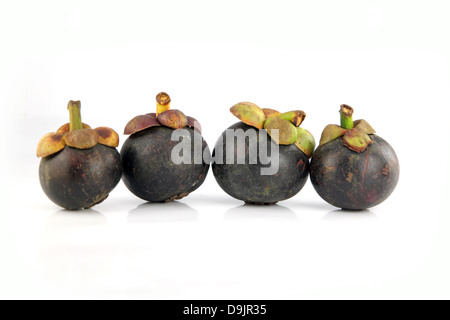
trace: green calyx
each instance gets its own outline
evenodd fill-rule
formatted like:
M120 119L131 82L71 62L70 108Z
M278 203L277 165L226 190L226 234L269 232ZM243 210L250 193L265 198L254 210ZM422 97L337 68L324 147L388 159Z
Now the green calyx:
M341 115L341 126L335 125L330 125L326 126L322 133L320 141L319 147L335 139L342 137L342 144L351 150L358 153L364 152L372 142L370 135L375 133L375 131L368 122L362 119L360 120L353 121L352 117L353 113L353 109L347 105L341 105L340 113Z
M306 130L299 127L305 118L306 116L305 112L298 110L281 113L276 110L267 108L262 109L254 103L246 102L242 102L235 105L230 109L231 113L241 120L243 122L258 129L265 129L274 141L276 143L282 145L289 145L294 144L309 157L312 155L315 145L314 137Z

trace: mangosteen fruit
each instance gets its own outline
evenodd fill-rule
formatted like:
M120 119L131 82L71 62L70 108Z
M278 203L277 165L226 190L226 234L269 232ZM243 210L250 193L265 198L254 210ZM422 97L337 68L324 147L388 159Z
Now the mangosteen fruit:
M112 129L105 127L99 127L95 129L81 122L80 101L70 101L68 105L70 117L70 122L62 126L55 132L44 135L38 143L37 156L42 158L40 163L39 172L40 183L45 194L56 204L66 209L72 210L87 209L105 200L120 181L122 174L122 167L120 154L116 149L119 143L118 134Z
M318 194L330 204L343 209L352 210L363 210L378 205L388 198L396 187L399 177L399 161L393 148L383 139L375 134L375 130L364 120L353 121L353 109L347 105L342 105L340 109L341 119L341 126L335 125L328 125L323 131L319 146L313 154L311 162L311 181Z
M201 186L205 179L209 169L211 155L207 144L201 135L201 126L194 118L187 116L181 111L170 108L171 99L167 93L161 92L156 97L156 112L138 116L129 121L124 130L124 134L129 135L121 150L123 162L123 181L127 188L138 197L149 202L167 202L183 198Z
M300 127L306 115L303 111L299 110L281 113L273 109L266 108L262 109L254 103L242 102L235 105L230 109L231 113L241 120L224 131L215 146L213 153L213 162L212 167L215 178L221 188L229 195L248 204L273 204L292 197L300 191L307 181L309 170L309 159L315 147L315 140L311 133Z

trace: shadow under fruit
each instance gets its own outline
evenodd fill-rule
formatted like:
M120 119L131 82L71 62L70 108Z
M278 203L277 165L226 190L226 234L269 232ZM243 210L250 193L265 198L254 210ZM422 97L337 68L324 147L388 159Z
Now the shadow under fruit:
M38 157L42 157L39 169L39 177L42 188L50 200L61 207L72 210L87 209L105 200L121 179L122 173L121 157L116 148L119 142L118 134L113 130L105 127L93 129L81 122L80 107L79 101L69 101L70 123L65 124L55 133L50 133L44 136L39 142L37 152Z
M307 181L309 170L309 157L314 149L315 142L313 136L306 130L299 127L306 115L303 111L294 111L282 113L272 109L262 109L253 103L243 102L232 107L231 112L241 120L224 131L216 144L213 153L214 160L212 167L215 178L221 188L232 197L250 204L273 204L292 197L300 191ZM227 132L241 132L246 139L228 141L227 137ZM276 160L278 164L278 170L272 174L262 174L261 168L267 168L273 165ZM233 162L229 163L226 159L228 152L232 153ZM278 149L278 156L272 155L273 146ZM238 157L238 152L242 153L243 162L239 164ZM265 157L264 152L271 159L271 163L261 157ZM249 144L256 142L256 149ZM256 161L249 161L253 156ZM250 136L257 138L251 140ZM264 151L260 152L261 147Z
M346 105L341 105L341 126L330 125L325 128L322 134L320 145L314 153L311 162L311 181L316 191L325 201L339 208L351 210L362 210L378 205L388 198L395 188L398 182L400 169L398 159L394 150L385 140L374 134L375 130L364 120L352 121L353 109Z
M204 181L209 169L210 152L206 142L202 137L200 124L194 118L186 116L179 110L170 110L170 97L165 93L158 93L157 98L157 113L151 113L133 118L127 125L123 133L131 135L125 142L121 150L123 162L123 181L127 188L138 197L149 202L166 202L181 199L197 189ZM187 162L175 163L172 158L174 149L182 142L187 148L182 152L190 152ZM177 141L172 141L173 133L177 133Z

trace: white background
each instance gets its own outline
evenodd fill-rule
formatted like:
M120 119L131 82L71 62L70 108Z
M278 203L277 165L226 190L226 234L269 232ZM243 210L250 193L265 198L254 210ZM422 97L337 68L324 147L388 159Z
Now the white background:
M445 1L0 1L1 204L0 223L0 298L216 298L237 299L358 298L450 298L449 165L450 65L450 5ZM312 132L318 141L324 125L339 122L338 106L344 102L355 108L355 118L365 118L396 150L402 167L398 188L386 202L361 214L340 211L319 199L309 182L297 196L274 207L249 207L223 193L210 172L203 186L187 198L171 204L144 204L120 183L105 202L85 212L65 212L53 204L41 190L38 179L39 160L34 155L39 138L68 121L67 102L71 99L81 99L83 120L92 126L110 126L121 134L126 122L136 115L155 111L154 97L160 90L171 94L173 106L202 122L204 136L211 148L222 131L236 121L228 109L242 100L281 110L303 109L308 115L302 126Z

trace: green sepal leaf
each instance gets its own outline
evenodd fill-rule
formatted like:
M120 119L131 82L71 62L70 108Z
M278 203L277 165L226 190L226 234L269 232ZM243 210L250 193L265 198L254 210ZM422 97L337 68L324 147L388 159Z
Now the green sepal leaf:
M278 144L285 145L289 145L295 143L297 139L298 133L297 129L292 123L287 120L276 117L274 118L269 118L265 121L264 125L264 129L266 129L268 133L274 141ZM278 138L276 135L274 130L278 130Z
M305 118L306 116L305 112L300 110L294 110L296 111L291 111L283 113L277 116L278 118L283 119L284 119L291 122L294 126L299 127Z
M369 135L365 133L360 129L356 127L352 129L347 131L344 135L343 140L342 138L342 143L351 150L360 153L364 152L366 149L373 141Z
M271 118L279 116L281 113L278 111L273 109L267 108L262 108L262 109L264 113L266 118Z
M326 126L322 133L319 145L319 147L325 144L342 136L346 133L347 130L337 125L336 125L331 124Z
M312 134L307 130L300 127L295 128L297 129L298 134L297 139L295 143L298 148L306 154L309 159L311 157L314 151L316 143L314 138Z
M248 125L252 126L256 128L261 129L264 127L264 123L266 119L266 117L263 111L260 107L253 103L249 102L242 102L233 106L230 110L232 114Z
M354 127L358 128L364 132L364 133L368 134L372 134L376 133L375 129L373 129L369 123L365 120L362 119L354 121Z

